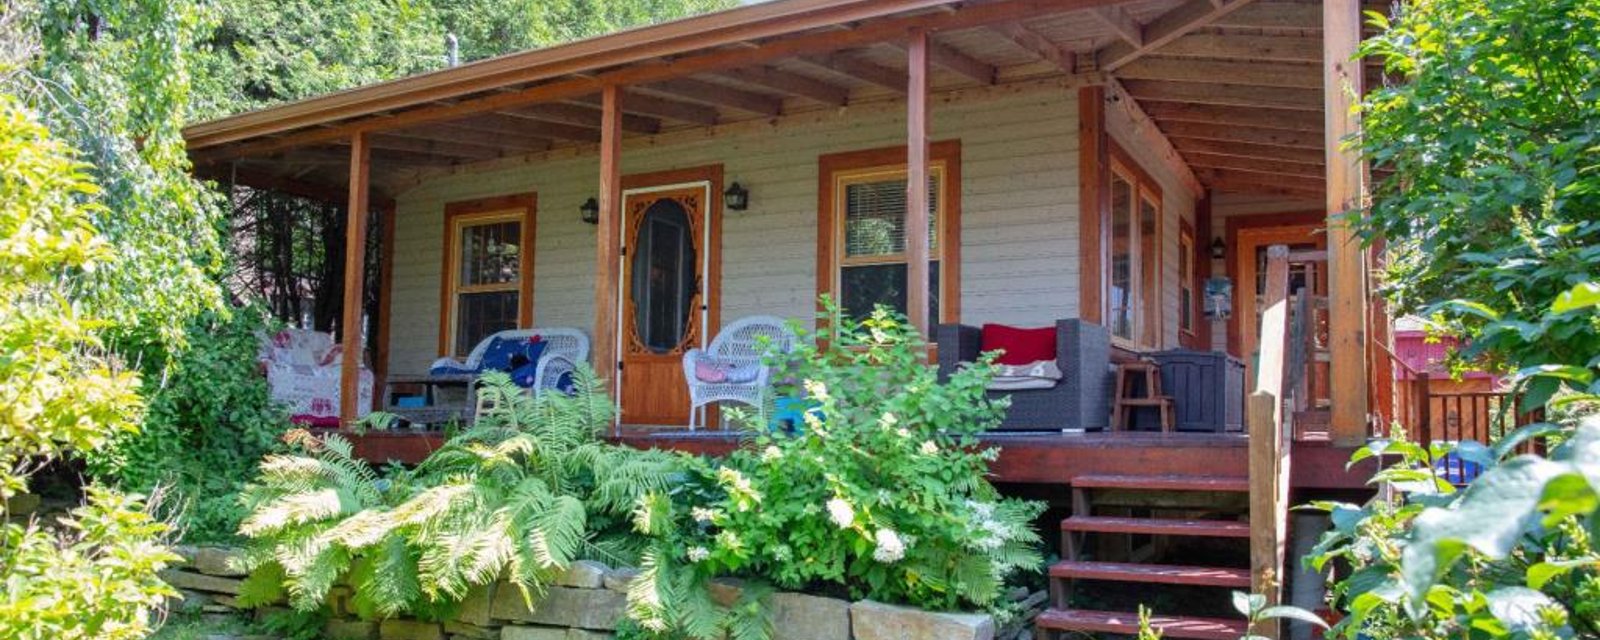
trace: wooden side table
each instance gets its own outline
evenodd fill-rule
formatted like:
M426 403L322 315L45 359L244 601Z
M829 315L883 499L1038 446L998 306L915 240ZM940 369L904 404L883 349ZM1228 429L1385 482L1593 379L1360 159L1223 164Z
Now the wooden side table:
M393 414L411 424L427 426L442 425L453 421L463 424L471 423L475 404L475 374L444 374L440 375L403 375L391 376L385 390L384 403L385 411ZM396 407L395 398L400 392L409 395L421 395L424 399L424 405L417 407ZM441 391L455 388L461 389L464 400L459 403L449 401Z

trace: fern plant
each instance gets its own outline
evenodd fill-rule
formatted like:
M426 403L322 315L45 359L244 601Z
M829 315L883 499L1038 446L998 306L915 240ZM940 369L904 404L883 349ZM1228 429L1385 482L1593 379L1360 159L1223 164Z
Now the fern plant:
M576 375L576 393L530 396L502 374L486 375L478 392L488 408L472 427L454 436L413 470L396 468L382 476L354 456L349 442L335 434L320 439L298 431L290 442L298 453L266 457L242 498L251 513L239 531L253 540L252 571L243 599L254 604L286 597L296 609L316 609L341 576L355 587L354 606L373 616L446 611L472 588L505 576L530 602L575 559L590 558L620 564L637 560L642 543L628 532L629 512L644 494L663 491L679 468L677 456L659 451L641 451L607 444L599 437L611 423L614 406L591 371Z
M801 428L792 434L771 430L767 424L745 420L748 446L721 461L697 460L689 463L686 479L666 493L651 494L640 506L636 526L655 541L645 558L644 571L629 593L630 615L648 630L700 638L765 638L765 622L743 603L714 602L705 586L714 576L734 576L788 590L819 591L938 609L995 607L1012 572L1037 570L1043 563L1032 521L1043 510L1039 503L1003 499L985 477L997 451L980 447L975 435L997 425L1004 407L984 395L992 368L985 363L959 371L943 382L925 361L926 342L898 316L882 307L862 322L847 321L831 307L824 325L835 329L825 340L802 339L796 352L777 362L787 380L774 391L810 405Z

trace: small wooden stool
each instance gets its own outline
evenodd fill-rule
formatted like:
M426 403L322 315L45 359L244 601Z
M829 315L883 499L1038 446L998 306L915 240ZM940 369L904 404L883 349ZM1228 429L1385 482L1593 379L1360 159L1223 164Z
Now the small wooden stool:
M1128 430L1127 422L1133 412L1132 409L1139 407L1158 407L1162 431L1171 432L1175 425L1173 409L1175 399L1162 393L1159 366L1153 362L1147 361L1117 364L1114 403L1111 424L1113 430ZM1144 395L1139 396L1134 384L1140 375L1143 379L1143 387Z

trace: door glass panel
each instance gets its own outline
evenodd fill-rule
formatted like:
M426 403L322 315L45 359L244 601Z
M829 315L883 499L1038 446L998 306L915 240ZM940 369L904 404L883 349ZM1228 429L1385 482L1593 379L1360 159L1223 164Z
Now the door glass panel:
M662 199L651 205L644 215L633 243L631 295L633 300L635 329L642 344L653 353L669 353L679 348L688 334L695 295L697 291L696 269L697 262L688 212L677 201Z

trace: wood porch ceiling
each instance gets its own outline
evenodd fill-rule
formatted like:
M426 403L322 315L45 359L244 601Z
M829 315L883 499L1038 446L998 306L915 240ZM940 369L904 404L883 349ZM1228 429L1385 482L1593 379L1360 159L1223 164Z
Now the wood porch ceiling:
M794 30L747 27L751 37L627 63L489 84L476 91L451 93L375 111L332 111L320 122L286 104L278 121L267 117L273 110L198 125L186 131L198 173L226 181L238 167L262 186L296 184L311 192L337 192L346 180L349 137L358 130L371 132L373 184L383 190L448 167L599 143L599 87L610 82L623 85L624 135L636 137L893 99L905 93L907 74L900 37L913 26L932 32L933 92L1070 75L1084 82L1117 82L1161 131L1206 188L1320 197L1323 166L1320 4L1304 0L878 0L909 8ZM535 70L508 68L506 77L537 75ZM777 0L792 5L820 0Z

